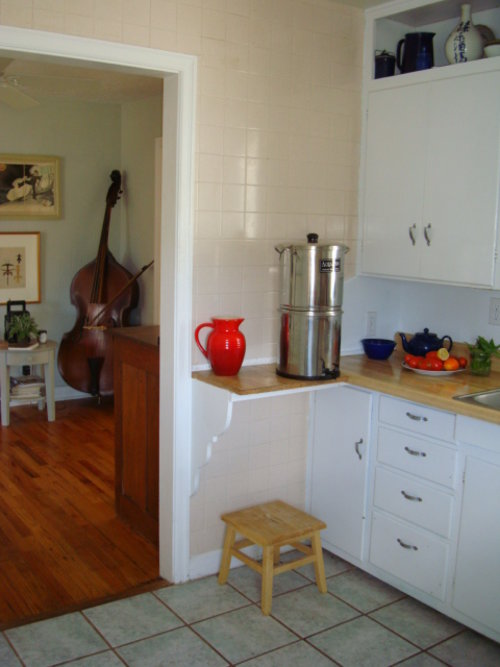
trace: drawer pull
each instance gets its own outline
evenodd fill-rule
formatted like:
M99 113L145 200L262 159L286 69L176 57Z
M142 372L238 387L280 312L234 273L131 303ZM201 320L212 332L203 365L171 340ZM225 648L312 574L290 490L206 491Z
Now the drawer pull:
M359 447L363 442L363 438L360 438L359 441L355 442L354 447L355 447L355 451L360 460L362 460L362 455L360 451Z
M407 446L405 446L404 449L407 453L413 456L427 457L426 456L426 454L427 453L412 449Z
M416 415L409 412L406 412L406 416L411 419L415 421L420 421L427 422L428 420L428 418L424 416Z
M402 494L404 498L411 501L422 502L422 498L417 496L411 495L406 492L403 490L401 490L401 494Z
M417 551L418 549L418 547L417 546L408 544L404 542L399 538L397 538L397 541L401 547L405 549Z

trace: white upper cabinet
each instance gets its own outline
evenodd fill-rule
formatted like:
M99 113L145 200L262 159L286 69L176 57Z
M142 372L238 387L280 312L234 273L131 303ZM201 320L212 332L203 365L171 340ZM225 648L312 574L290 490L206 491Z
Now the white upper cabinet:
M360 268L364 274L485 287L498 287L500 276L496 276L500 178L500 58L484 59L459 65L437 66L433 69L373 80L373 50L365 58L365 86L366 116L360 202L362 229ZM368 21L368 47L382 48L381 40L388 40L386 48L394 50L401 31L411 32L412 28L392 20L386 24L372 16ZM458 21L446 22L445 36L436 29L436 39L442 46L444 38ZM417 13L416 3L391 3L390 8L412 5ZM430 30L433 26L419 24L413 31ZM450 3L427 3L435 9ZM408 22L411 12L397 14ZM500 9L488 14L497 20Z

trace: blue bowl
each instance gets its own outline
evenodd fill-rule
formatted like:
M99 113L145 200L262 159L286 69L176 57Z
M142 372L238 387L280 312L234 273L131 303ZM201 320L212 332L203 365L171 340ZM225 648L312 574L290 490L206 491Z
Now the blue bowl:
M366 338L361 340L365 354L370 358L378 360L385 360L389 358L397 344L393 340L374 338Z

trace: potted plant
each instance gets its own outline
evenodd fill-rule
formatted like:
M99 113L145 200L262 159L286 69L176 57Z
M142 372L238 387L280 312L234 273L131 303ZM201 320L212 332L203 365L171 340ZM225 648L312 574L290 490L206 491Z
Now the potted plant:
M10 320L7 325L6 334L9 344L14 344L20 347L31 345L32 340L37 338L38 332L38 326L33 317L32 318L28 312L23 312L18 314L12 315Z
M492 355L500 357L500 345L496 345L493 339L488 340L481 336L478 336L474 345L468 345L470 353L470 371L472 374L485 376L489 375L491 368L491 357Z

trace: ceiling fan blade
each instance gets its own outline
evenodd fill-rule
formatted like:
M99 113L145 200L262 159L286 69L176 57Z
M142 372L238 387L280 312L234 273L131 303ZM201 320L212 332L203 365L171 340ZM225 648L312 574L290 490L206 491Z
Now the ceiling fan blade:
M39 106L39 102L12 85L4 81L0 81L0 103L3 103L12 108L18 110L25 110Z

